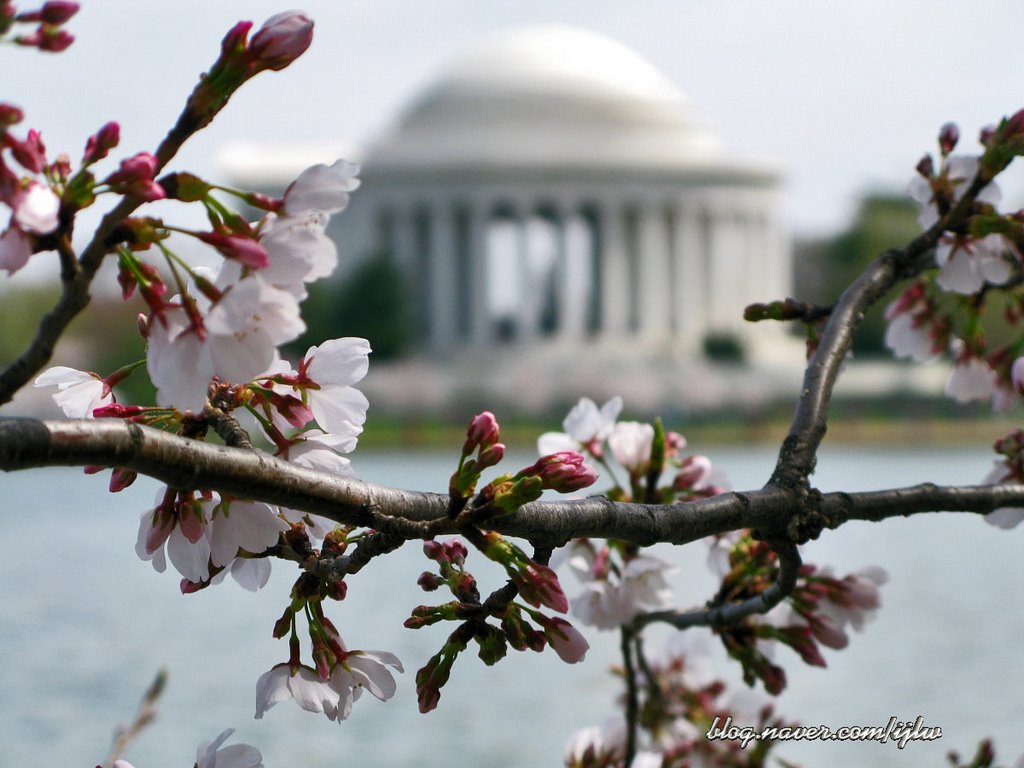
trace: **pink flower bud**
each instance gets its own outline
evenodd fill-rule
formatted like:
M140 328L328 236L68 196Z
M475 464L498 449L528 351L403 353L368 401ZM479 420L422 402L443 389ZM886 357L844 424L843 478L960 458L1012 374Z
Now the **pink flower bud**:
M41 21L49 24L58 25L65 23L76 14L79 9L79 4L75 2L68 2L61 0L50 0L44 4L39 12Z
M90 136L87 142L82 163L88 165L96 162L106 157L110 150L116 147L119 143L119 123L111 121L102 126L97 133Z
M443 582L440 577L430 572L424 571L417 580L417 585L425 591L436 591Z
M228 235L212 232L196 235L200 240L214 247L224 256L238 261L247 266L257 269L268 267L270 262L269 255L266 249L258 240L240 235Z
M45 148L39 132L31 128L25 141L18 141L8 137L8 145L14 158L25 168L35 174L41 173L46 165Z
M142 180L152 180L158 167L158 161L155 156L147 152L142 152L121 161L119 169L106 179L106 183L113 185L118 184L125 184Z
M490 411L484 411L473 418L467 430L467 438L463 447L463 454L467 455L479 446L486 448L498 441L500 437L500 429L495 417Z
M695 455L686 458L682 463L673 485L676 490L701 490L706 484L711 471L711 462L707 457L700 455Z
M941 127L938 140L941 151L944 156L950 154L955 147L960 137L958 126L952 122L947 122Z
M818 614L814 614L809 617L810 627L815 638L824 645L837 650L848 646L849 638L839 625L829 616Z
M42 26L36 35L37 41L35 44L41 51L57 53L64 51L74 42L74 36L62 29L51 26Z
M931 180L934 175L934 164L931 156L926 154L918 163L915 167L916 172L926 179Z
M285 68L306 51L312 40L314 22L304 14L293 10L277 14L268 19L251 39L248 50L255 56L261 67L276 70Z
M544 629L544 634L548 642L562 660L567 663L576 663L583 660L590 645L580 632L568 622L558 617L537 617Z
M6 128L21 122L23 119L23 111L19 108L13 105L5 103L0 103L0 128Z
M15 17L18 22L39 22L54 25L59 25L65 23L76 14L79 9L79 4L74 2L65 2L61 0L49 0L38 10L20 13Z
M478 470L497 465L504 457L505 447L503 443L495 443L480 452L479 458L476 465Z
M437 562L449 562L447 549L442 543L434 540L428 540L423 542L423 552L426 557Z
M585 463L584 455L576 451L561 451L541 458L531 467L524 470L519 474L526 476L532 475L540 478L544 488L564 493L573 492L592 485L597 479L598 473Z
M1005 127L1005 136L1010 137L1024 133L1024 109L1021 109L1012 116L1007 119Z
M510 577L519 588L521 597L535 607L544 605L556 611L564 613L568 610L568 601L561 587L555 572L547 566L529 560L527 566L516 571L509 571Z
M459 539L452 539L442 545L447 555L449 561L458 566L462 566L468 554L468 551L464 543Z
M109 490L112 494L118 492L130 486L137 479L137 473L133 471L121 468L115 468L112 473L109 483ZM94 416L96 415L94 410Z

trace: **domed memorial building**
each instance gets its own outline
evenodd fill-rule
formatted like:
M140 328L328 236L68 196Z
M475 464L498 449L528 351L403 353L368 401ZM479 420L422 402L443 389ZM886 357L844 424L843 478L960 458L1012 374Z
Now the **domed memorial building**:
M594 32L566 26L544 26L506 31L463 53L412 101L389 129L361 154L363 182L334 230L347 257L385 255L406 275L417 347L430 359L449 359L490 349L509 352L521 363L532 355L554 360L568 350L581 359L606 360L640 356L667 362L700 360L708 350L725 348L751 362L792 360L799 347L779 323L746 324L741 315L746 304L789 296L791 267L788 239L781 218L780 172L772 162L728 153L688 98L652 65L624 45ZM243 175L267 182L251 164Z
M689 355L700 354L708 336L749 342L751 329L742 319L742 308L750 302L786 297L790 282L789 250L779 215L779 173L771 164L728 155L686 97L650 64L622 44L584 29L551 26L508 31L463 54L409 106L394 128L365 155L362 186L345 217L347 251L389 253L414 279L417 323L424 344L437 352L468 345L595 342Z

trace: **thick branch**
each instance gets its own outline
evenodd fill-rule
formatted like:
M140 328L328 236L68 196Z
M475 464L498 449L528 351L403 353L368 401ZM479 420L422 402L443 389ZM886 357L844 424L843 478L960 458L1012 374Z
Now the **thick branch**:
M191 440L120 420L66 420L0 419L0 470L14 470L48 466L107 465L127 468L182 489L204 489L320 514L341 523L405 531L409 539L426 530L418 523L431 520L430 534L458 532L458 522L447 518L448 495L399 490L301 468L259 451L250 451ZM560 545L577 536L614 537L644 545L660 542L687 543L718 532L768 525L789 506L784 493L774 490L739 494L730 493L693 502L662 506L614 502L602 497L528 504L512 515L494 520L487 527L532 541L536 545Z
M102 465L128 468L181 489L205 489L319 514L341 523L375 528L410 538L458 531L458 523L447 518L448 495L390 488L301 468L261 452L205 443L118 420L68 420L0 419L0 469L8 471L38 467ZM658 542L685 544L713 534L753 527L772 540L784 538L795 511L806 507L809 498L794 491L772 488L724 495L666 506L615 502L603 497L527 504L514 514L494 520L488 527L545 546L557 546L580 536L621 539L645 546ZM812 494L816 511L826 526L834 528L851 519L874 520L929 511L964 510L982 513L1004 506L1024 506L1024 485L949 487L925 485L911 488L861 493Z

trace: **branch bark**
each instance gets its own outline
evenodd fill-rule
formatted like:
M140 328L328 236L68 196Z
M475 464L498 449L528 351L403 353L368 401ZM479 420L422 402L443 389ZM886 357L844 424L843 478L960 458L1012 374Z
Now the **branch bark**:
M319 514L341 523L375 528L411 538L458 532L458 523L447 517L448 495L402 490L300 468L262 452L205 443L120 420L41 420L0 418L0 470L11 471L38 467L99 465L128 468L182 490L203 489ZM497 531L529 540L536 546L559 546L576 537L618 538L643 546L659 543L685 544L714 534L752 527L764 538L800 543L825 528L833 529L850 520L877 520L926 512L960 510L983 514L1005 506L1024 506L1024 485L974 486L940 486L927 484L906 488L854 493L809 494L777 487L730 493L690 502L661 505L615 502L603 497L531 503L487 526Z

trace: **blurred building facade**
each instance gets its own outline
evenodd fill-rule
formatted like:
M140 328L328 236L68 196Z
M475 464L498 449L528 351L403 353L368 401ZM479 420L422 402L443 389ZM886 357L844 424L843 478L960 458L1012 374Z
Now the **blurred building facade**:
M682 367L702 362L711 346L724 345L755 366L797 362L803 349L778 323L746 324L741 317L746 304L790 296L792 265L788 234L782 220L781 169L769 160L729 153L689 99L647 61L620 43L593 32L572 27L546 26L507 31L460 55L399 114L388 131L359 153L363 183L332 228L346 257L385 256L405 275L416 345L421 360L512 359L515 371L551 369L550 363L570 354L599 368L606 361L639 356L662 364L666 390L674 390ZM255 153L236 150L225 155L227 171L241 181L268 189L282 188L302 167L269 147ZM506 385L515 374L478 371ZM755 377L742 396L759 386Z

